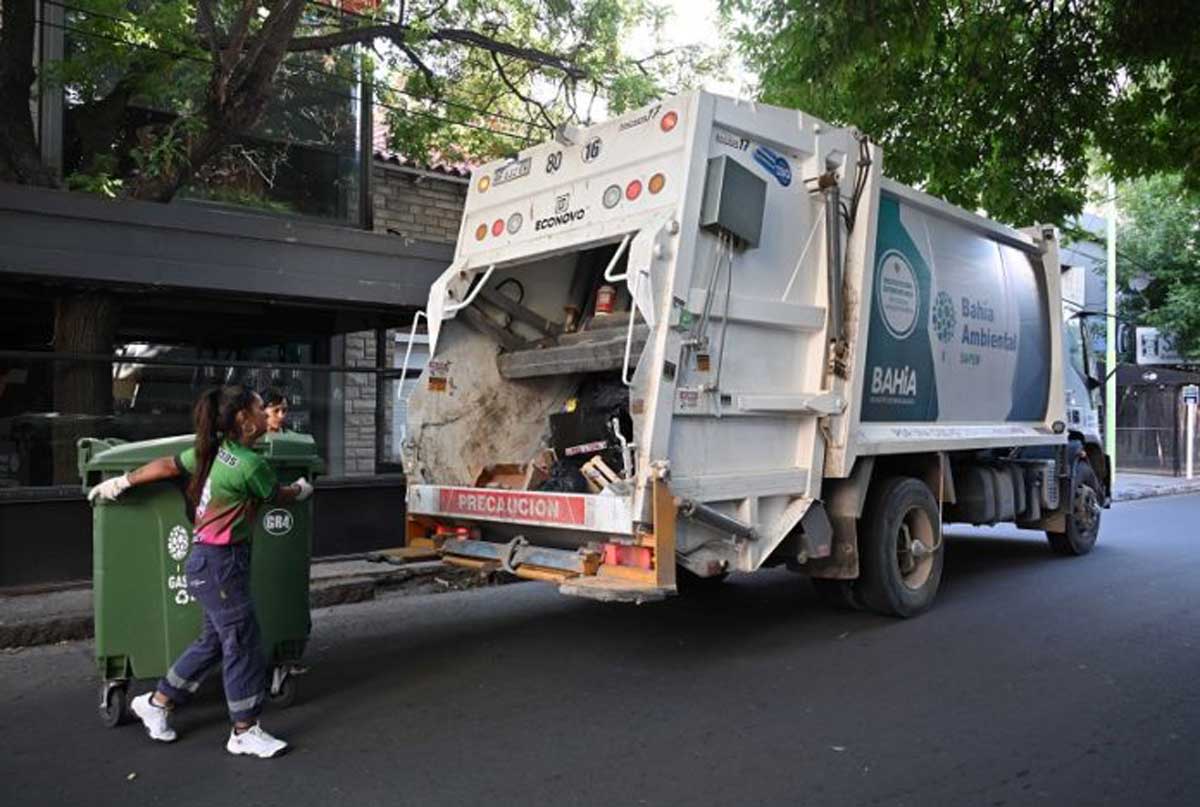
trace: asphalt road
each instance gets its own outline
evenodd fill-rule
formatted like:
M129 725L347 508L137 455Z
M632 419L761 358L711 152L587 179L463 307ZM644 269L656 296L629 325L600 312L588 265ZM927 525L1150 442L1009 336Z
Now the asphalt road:
M550 586L531 584L440 595L386 599L317 613L311 663L295 708L266 715L263 724L295 743L294 753L271 762L228 757L219 689L213 689L175 719L182 739L171 747L152 744L137 725L105 730L94 714L95 685L87 642L0 655L0 784L3 804L323 805L636 804L739 805L1191 805L1200 797L1200 495L1119 504L1108 513L1094 554L1077 560L1053 557L1040 535L1007 530L954 532L939 602L930 613L908 622L834 611L819 605L806 581L781 571L732 579L716 596L640 607L598 604L560 597Z

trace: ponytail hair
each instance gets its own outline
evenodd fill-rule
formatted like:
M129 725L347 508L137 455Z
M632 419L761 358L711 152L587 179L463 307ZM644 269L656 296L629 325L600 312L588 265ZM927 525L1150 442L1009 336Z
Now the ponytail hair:
M197 401L193 410L195 437L194 447L195 459L195 469L186 488L187 499L193 508L197 507L204 487L222 442L227 439L238 439L237 415L251 406L256 394L244 386L214 387L204 392Z

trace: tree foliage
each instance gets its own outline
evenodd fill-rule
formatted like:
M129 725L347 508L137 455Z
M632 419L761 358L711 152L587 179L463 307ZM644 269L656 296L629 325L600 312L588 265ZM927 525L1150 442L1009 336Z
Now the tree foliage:
M1116 176L1131 177L1167 170L1181 173L1189 187L1200 187L1200 16L1190 4L1116 0L844 0L723 0L724 8L739 20L738 41L750 65L759 70L764 101L799 108L840 125L855 125L884 145L885 172L894 178L1014 224L1061 222L1083 208L1090 147L1099 147Z
M0 179L46 185L48 176L28 169L38 158L29 120L30 93L63 89L68 100L68 185L102 194L166 201L192 182L214 176L253 175L266 182L286 154L262 144L296 142L329 145L356 141L355 102L364 70L389 127L389 146L412 158L478 159L495 156L547 137L558 123L589 120L596 106L616 111L644 102L716 62L697 48L665 49L637 59L627 46L635 29L661 32L665 13L647 0L412 0L405 2L296 0L46 0L63 11L68 50L65 59L45 66L36 83L29 67L31 50L0 53ZM7 41L32 42L34 0L0 0L0 30Z
M1177 349L1184 355L1200 358L1200 193L1186 190L1180 175L1159 175L1122 183L1117 197L1122 217L1118 227L1118 282L1122 290L1122 315L1135 323L1155 326L1173 336ZM1136 277L1149 285L1139 292L1131 282Z

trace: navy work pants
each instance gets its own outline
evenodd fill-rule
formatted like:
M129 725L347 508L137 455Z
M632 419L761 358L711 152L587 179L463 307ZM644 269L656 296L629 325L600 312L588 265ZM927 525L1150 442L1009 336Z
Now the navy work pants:
M250 592L250 545L245 543L226 546L194 545L185 565L189 593L201 604L203 611L203 628L200 637L189 646L158 683L158 690L173 701L181 703L197 690L203 677L219 662L223 662L223 682L229 713L234 722L253 722L261 712L265 696L267 668L261 645L261 637Z

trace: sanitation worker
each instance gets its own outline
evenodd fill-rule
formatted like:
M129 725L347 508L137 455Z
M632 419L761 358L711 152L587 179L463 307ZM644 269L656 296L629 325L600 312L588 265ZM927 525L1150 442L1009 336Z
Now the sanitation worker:
M264 407L267 419L267 433L279 433L284 432L289 408L287 396L279 389L273 387L264 392Z
M151 739L171 743L178 736L169 724L172 710L196 692L204 675L221 661L225 694L233 728L225 747L231 754L270 758L285 752L288 744L264 731L258 720L266 695L268 671L250 591L250 541L257 508L262 504L307 500L314 488L304 478L281 488L271 467L249 447L268 429L262 398L242 386L224 386L206 391L194 406L195 445L178 456L157 459L125 475L106 480L91 490L88 499L112 501L133 486L187 475L187 498L195 509L194 544L185 565L188 591L203 607L203 628L200 637L174 662L154 691L134 698L129 707L141 719Z

